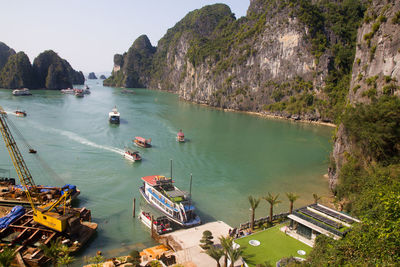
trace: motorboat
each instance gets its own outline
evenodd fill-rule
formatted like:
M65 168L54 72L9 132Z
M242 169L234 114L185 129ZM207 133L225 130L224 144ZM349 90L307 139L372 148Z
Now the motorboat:
M142 137L135 137L135 139L133 141L135 145L141 147L146 148L151 147L151 138L147 139L146 139Z
M22 88L24 89L16 89L12 91L12 94L15 96L20 96L29 95L33 95L29 92L31 91L27 88Z
M89 86L85 85L84 84L83 93L86 94L90 94L91 92Z
M128 148L126 148L124 153L124 157L130 160L136 162L134 161L139 161L141 160L141 156L140 156L138 151L134 151Z
M74 93L76 97L84 97L84 94L83 89L74 89L75 91L75 93Z
M28 114L24 111L22 110L16 110L15 112L16 116L20 117L24 117Z
M154 218L149 212L141 211L140 214L139 218L143 223L146 226L151 229L151 221L153 221L153 229L160 235L168 233L172 231L173 231L172 224L170 220L169 220L167 216L162 216Z
M179 130L178 134L177 135L176 140L179 142L185 142L185 137L183 132L181 131L183 130Z
M120 122L120 114L117 109L116 106L111 110L113 111L109 112L109 122L113 124L119 124Z
M66 88L68 89L61 89L60 92L64 94L75 94L75 90L70 88Z
M195 209L192 203L190 195L174 186L172 178L168 178L160 175L154 175L152 176L146 176L141 178L144 182L140 189L140 193L147 202L168 217L169 219L183 227L192 227L201 224L200 217L195 213Z

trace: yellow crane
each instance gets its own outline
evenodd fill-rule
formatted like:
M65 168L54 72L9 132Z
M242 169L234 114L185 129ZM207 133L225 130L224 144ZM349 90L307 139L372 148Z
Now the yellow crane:
M0 131L16 171L21 184L24 188L27 197L33 211L33 220L36 222L59 232L64 232L68 226L68 220L73 217L79 217L79 212L75 212L71 209L66 209L66 201L70 195L70 190L66 191L59 199L53 202L35 207L32 195L31 193L37 192L36 186L34 182L31 174L21 154L9 128L7 122L7 114L0 105ZM60 211L60 205L62 208Z

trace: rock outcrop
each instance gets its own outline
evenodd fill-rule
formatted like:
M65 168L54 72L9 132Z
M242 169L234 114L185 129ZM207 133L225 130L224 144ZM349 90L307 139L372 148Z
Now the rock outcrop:
M103 82L104 85L121 87L140 88L146 87L149 83L152 64L152 58L155 52L155 48L152 46L150 41L146 35L142 35L137 38L129 49L128 52L123 55L118 54L114 56L114 66L112 74L108 79Z
M113 75L104 81L104 85L125 87L142 86L152 89L172 91L184 99L217 107L249 111L265 112L282 116L314 120L333 121L338 115L337 111L343 107L345 100L342 93L333 92L340 83L345 83L344 78L350 71L355 49L355 33L359 22L363 16L363 7L357 0L350 4L334 1L274 1L252 0L246 17L236 19L229 7L223 4L210 5L189 13L159 40L155 54L148 41L146 53L137 53L137 42L147 43L144 35L138 38L127 53L114 55ZM328 16L334 11L344 17Z
M14 50L2 42L0 42L0 72L1 70L7 62L8 61L9 57L16 54Z
M32 89L40 88L45 89L61 89L70 87L74 84L84 84L85 79L82 72L75 71L67 61L61 58L53 50L47 50L36 57L32 66L28 57L23 51L16 54L14 50L10 48L0 41L0 88L5 88L9 89L22 88L26 87Z
M385 2L374 0L371 4L366 12L363 25L358 29L357 42L357 48L351 76L350 89L348 93L349 104L354 105L358 103L370 103L384 95L399 95L400 87L400 1L393 1ZM332 155L332 166L329 171L329 182L332 189L336 186L341 168L346 161L346 155L352 155L356 149L355 144L349 140L345 127L341 124L338 129L335 139L334 148Z
M88 78L89 79L97 79L97 78L94 72L90 72L92 73L89 73Z
M82 78L82 74L73 70L69 63L65 60L58 56L58 54L51 50L48 50L43 52L35 58L33 64L33 68L36 78L37 83L36 87L40 88L51 89L59 89L68 88L72 87L73 83L79 84L83 84Z
M106 76L104 75L100 75L100 77L98 78L105 80L106 78Z
M34 87L35 83L32 66L28 57L24 52L19 52L16 54L14 54L9 57L6 64L3 67L0 72L0 87L5 88L13 89L20 88L30 88Z

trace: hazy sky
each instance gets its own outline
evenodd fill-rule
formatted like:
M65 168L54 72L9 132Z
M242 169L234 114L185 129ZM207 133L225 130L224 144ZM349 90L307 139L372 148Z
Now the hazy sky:
M249 0L143 0L11 0L0 0L0 41L17 51L24 51L29 57L32 62L37 55L45 50L52 49L69 62L74 69L86 72L93 72L111 71L113 66L113 54L126 52L135 39L142 34L147 34L153 46L157 45L158 40L172 27L189 12L207 5L217 3L224 3L228 5L237 18L245 15L249 4Z

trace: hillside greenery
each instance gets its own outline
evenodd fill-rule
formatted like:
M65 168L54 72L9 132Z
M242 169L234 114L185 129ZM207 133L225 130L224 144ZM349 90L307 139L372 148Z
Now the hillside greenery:
M348 135L355 148L352 154L346 154L346 163L341 169L339 176L339 182L335 190L337 201L344 203L345 210L360 218L362 223L355 226L350 233L341 240L337 241L321 236L317 238L316 245L309 258L309 264L316 266L341 266L345 265L352 266L363 266L367 263L372 266L395 266L400 260L400 140L400 98L392 96L383 96L369 105L361 104L347 109L344 114L342 120Z
M334 2L330 1L321 1L314 3L307 0L290 0L285 3L292 8L291 15L300 19L309 29L307 37L312 45L312 53L316 58L317 62L324 53L333 56L329 63L328 76L325 81L325 86L322 91L328 96L325 100L317 99L311 104L305 102L305 93L296 97L265 106L266 111L286 111L292 114L300 114L318 110L322 117L338 122L340 114L343 112L350 85L350 75L355 54L356 44L357 30L363 18L366 8L362 1L358 0L347 0ZM329 41L328 34L332 34L335 38L334 42Z
M27 55L23 52L19 52L19 53L11 55L8 59L7 63L3 67L0 72L0 87L3 88L15 89L18 88L30 87L34 86L34 80L32 68L30 61Z

